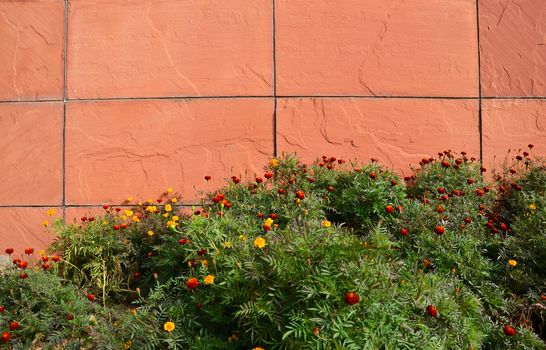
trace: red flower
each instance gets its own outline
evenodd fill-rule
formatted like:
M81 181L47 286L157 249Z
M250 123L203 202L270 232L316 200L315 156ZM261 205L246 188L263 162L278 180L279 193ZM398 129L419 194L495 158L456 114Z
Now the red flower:
M438 205L437 208L437 212L439 213L443 213L445 209L440 205Z
M106 210L110 209L109 208L109 206L107 205L103 205L103 209Z
M513 327L509 325L505 325L503 328L504 333L509 336L514 336L516 332L514 328Z
M72 314L67 314L66 319L69 320L69 321L74 319L74 315Z
M55 262L59 262L61 258L60 256L56 255L52 257L52 260Z
M113 229L117 231L118 230L120 230L120 226L116 224L116 225L113 226Z
M11 255L14 251L14 249L12 248L7 248L6 250L5 248L5 253L9 255Z
M450 163L449 162L444 160L444 161L441 162L441 165L446 168L449 168L450 167Z
M437 189L438 193L443 194L447 193L446 192L446 189L443 187Z
M178 242L179 244L183 245L188 243L189 242L188 239L184 238L181 238Z
M236 184L240 183L241 180L239 180L241 179L235 176L232 176L232 181Z
M468 224L472 222L470 221L472 221L470 217L466 217L464 220L464 222Z
M269 215L269 219L270 218L274 220L277 220L278 218L278 214L274 213L272 213Z
M50 265L46 263L45 263L41 265L42 269L45 270L49 269L50 267Z
M11 335L9 331L8 333L7 331L2 333L1 338L2 342L7 343L11 339Z
M385 208L386 212L390 214L394 213L395 210L393 206L389 205L388 204Z
M269 173L265 173L264 176L266 179L271 179L273 177L273 173L271 172L267 172Z
M315 178L311 177L309 177L308 180L310 183L314 183L316 181Z
M396 186L397 185L397 181L395 180L391 180L391 184L392 186Z
M441 226L436 226L434 230L435 233L439 235L444 234L445 230L445 228Z
M476 193L478 196L483 196L484 194L484 190L480 189L478 189L477 188Z
M188 279L185 283L188 288L193 290L197 288L199 284L198 280L196 278L192 277L193 278Z
M211 180L211 176L210 175L206 175L205 177L204 175L204 179L207 181L210 181Z
M26 273L22 273L18 276L22 279L24 279L28 278L28 274Z
M427 313L432 317L437 318L438 316L438 312L435 306L433 305L428 305L426 308Z
M359 302L360 299L358 294L356 292L352 291L351 292L347 292L344 297L345 301L348 305L353 305Z
M20 324L18 322L14 321L13 321L9 323L9 329L12 331L14 331L20 328Z
M263 182L263 179L260 177L256 177L256 183L258 183L258 184Z
M470 178L469 178L465 181L467 181L467 185L468 183L469 185L474 183L474 180Z
M49 259L49 257L45 255L41 257L41 259L43 262L47 262Z
M6 309L2 306L0 306L0 313L3 313L5 310Z
M258 218L262 219L264 216L265 215L261 212L260 212L257 214Z
M376 177L377 177L375 173L373 173L373 172L369 174L369 177L372 179L376 179Z
M86 218L88 217L84 216L82 218L81 216L81 221L84 222L88 219Z
M278 191L279 194L284 194L285 192L285 190L281 188L279 188Z
M134 278L138 280L139 279L141 278L141 272L137 272L139 271L135 272L134 273Z
M34 248L25 248L24 252L28 255L33 254L34 250Z
M303 200L305 197L305 195L303 191L300 190L296 192L296 196L298 199Z
M22 261L17 264L19 268L24 269L28 267L28 262L26 261Z
M450 198L446 195L443 195L439 198L443 201L446 201Z
M409 230L405 228L401 228L400 230L400 234L404 236L407 236L409 234Z
M95 299L95 298L94 294L91 293L87 295L88 300L90 301L94 301Z

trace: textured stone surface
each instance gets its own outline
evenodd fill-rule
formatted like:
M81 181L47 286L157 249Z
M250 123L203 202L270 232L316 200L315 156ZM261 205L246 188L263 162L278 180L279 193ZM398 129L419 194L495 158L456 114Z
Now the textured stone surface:
M397 0L386 0L379 2L375 0L345 0L327 1L305 0L277 0L277 54L278 92L282 95L312 95L316 94L434 96L478 96L477 36L475 0L438 1L422 0L403 1Z
M0 148L2 152L0 156L0 205L13 205L28 204L51 205L60 204L62 195L61 172L62 116L63 110L62 103L42 103L0 103Z
M0 1L0 100L21 100L54 99L62 98L63 92L63 58L64 36L64 1L60 0L38 1L31 0L27 1Z
M197 100L164 100L105 102L89 102L69 103L67 111L67 151L66 156L67 204L84 204L119 203L129 196L136 198L154 198L170 186L183 195L186 203L192 203L197 189L208 190L216 189L228 175L238 174L246 170L259 172L273 151L273 101L269 99L201 99ZM207 182L202 178L206 175L212 175L213 181Z
M497 167L504 162L508 150L512 150L511 156L515 156L514 149L516 152L520 149L526 150L528 144L534 144L533 153L546 158L546 100L484 100L482 106L483 130L483 143L484 163L487 168Z
M448 149L458 151L465 150L471 155L479 156L478 104L477 100L402 99L350 99L308 98L304 99L284 99L279 103L278 118L278 142L280 151L297 152L303 160L310 162L323 154L332 155L346 159L357 158L362 161L369 161L372 157L377 158L383 164L401 171L408 170L410 165L416 165L424 157L434 156L436 152Z
M270 0L209 0L166 1L162 0L143 1L109 0L77 0L70 2L68 78L69 97L76 98L113 97L255 95L272 95L272 9Z
M480 31L482 83L482 93L486 96L546 96L546 1L542 0L480 0Z
M35 248L36 253L41 249L45 249L49 243L53 242L54 235L43 227L43 221L48 219L51 220L45 213L46 208L0 208L0 221L3 225L0 225L0 254L4 254L4 250L9 247L14 248L15 252L13 256L20 256L25 248L30 247ZM54 217L59 217L59 209L57 213Z

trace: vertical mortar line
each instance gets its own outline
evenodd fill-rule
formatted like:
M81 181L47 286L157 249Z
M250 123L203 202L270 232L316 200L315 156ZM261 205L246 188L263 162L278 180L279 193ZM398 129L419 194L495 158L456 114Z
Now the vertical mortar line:
M272 0L272 39L273 45L272 50L273 58L272 56L273 62L273 97L274 101L273 122L273 156L277 157L278 153L277 146L277 91L276 56L276 17L275 0Z
M64 57L63 68L63 112L62 135L62 180L62 207L63 219L66 219L66 118L67 96L67 58L68 36L68 28L69 6L69 0L65 0L64 32L64 49L63 53Z
M481 0L476 0L476 17L477 39L477 50L478 72L478 99L479 103L478 107L479 123L479 134L480 156L480 163L483 167L483 128L482 105L482 98L481 75L481 58L480 31L479 8L479 1Z

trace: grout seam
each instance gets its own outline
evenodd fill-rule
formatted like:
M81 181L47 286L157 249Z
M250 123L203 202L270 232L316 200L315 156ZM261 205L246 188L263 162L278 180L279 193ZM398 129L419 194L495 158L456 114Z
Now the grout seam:
M333 99L337 98L341 99L345 98L366 99L427 99L450 100L541 100L546 100L546 96L481 96L476 97L464 96L460 97L448 96L417 96L385 95L366 96L362 95L269 95L261 96L178 96L156 97L124 97L106 98L72 99L68 98L64 99L23 100L1 100L0 104L48 103L57 102L69 103L78 102L100 102L129 101L164 100L221 99L253 99L282 98L286 99L305 98L329 98Z
M68 29L69 7L69 0L65 0L65 7L64 30L64 49L63 76L63 113L62 136L62 150L61 154L62 160L62 209L63 219L66 219L66 120L67 98L67 66L68 38Z
M483 122L482 99L481 74L481 55L480 32L479 9L479 1L481 0L476 0L476 17L477 39L477 52L478 74L478 115L479 121L478 125L479 137L479 151L480 163L483 168Z
M277 109L278 105L277 96L277 79L276 56L276 13L275 0L272 0L272 49L273 77L273 97L274 101L273 120L273 156L277 157L278 153L277 136Z

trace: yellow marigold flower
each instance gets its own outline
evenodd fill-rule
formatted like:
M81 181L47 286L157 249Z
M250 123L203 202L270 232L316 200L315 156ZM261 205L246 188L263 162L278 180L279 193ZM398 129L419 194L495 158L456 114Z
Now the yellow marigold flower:
M173 222L174 221L178 221L179 220L179 216L176 216L176 215L172 217Z
M126 220L127 218L124 214L122 217L121 215L121 220Z
M255 347L251 350L265 350L265 349L259 346Z
M105 225L109 224L108 223L108 221L106 220L102 220L102 224Z
M209 274L210 275L207 275L204 279L204 283L207 285L213 284L214 282L215 277L214 276Z
M132 315L136 315L137 313L137 308L131 308L130 311Z
M153 212L157 211L157 207L155 206L147 206L146 209L148 212Z
M201 263L204 267L208 267L208 261L205 259L204 258L201 262Z
M45 250L39 250L38 253L41 257L42 256L46 254Z
M140 222L140 220L138 216L134 215L132 218L133 221L136 222Z
M138 204L138 206L142 206L144 204L140 201L136 204Z
M172 322L169 321L164 324L164 329L169 332L172 332L175 328L175 324Z
M226 248L232 248L233 245L231 241L227 241L223 243L223 247Z
M43 223L44 227L48 227L49 225L49 221L48 220L44 220Z
M265 221L264 225L269 226L271 226L272 225L274 220L270 218L267 218Z
M52 216L56 213L55 209L51 208L47 210L46 213L48 216Z
M266 240L262 237L257 237L254 241L253 243L256 248L262 249L267 245Z
M239 234L239 238L241 241L245 241L247 239L245 235L241 234L240 236Z
M177 224L173 221L168 221L167 223L167 227L172 228L174 228L176 225Z
M297 205L301 205L301 200L298 198L296 198L295 203Z
M276 158L272 158L269 162L270 167L274 168L278 166L278 160Z
M167 212L171 212L172 210L172 206L170 204L166 204L165 207L165 211Z
M508 264L513 267L515 267L517 265L517 261L513 259L509 259L511 260L508 260Z
M153 236L154 234L155 233L151 230L150 230L146 233L150 236Z
M150 203L154 203L153 199L147 199L147 201L145 202L152 204Z
M172 193L173 192L173 188L169 187L170 188L167 188L166 192L168 193Z
M162 216L166 218L168 218L169 217L169 213L164 213Z
M127 350L131 348L132 344L131 340L127 340L124 344L124 349Z
M328 220L323 220L322 222L322 226L326 228L332 227L331 226L331 222Z
M177 198L172 198L171 201L173 203L177 203Z
M127 197L126 201L129 202L133 201L133 197L129 196L130 197Z
M529 209L534 210L536 210L536 205L533 203L532 203L529 205Z
M125 216L128 217L132 217L134 213L133 212L132 210L125 210L124 213Z

